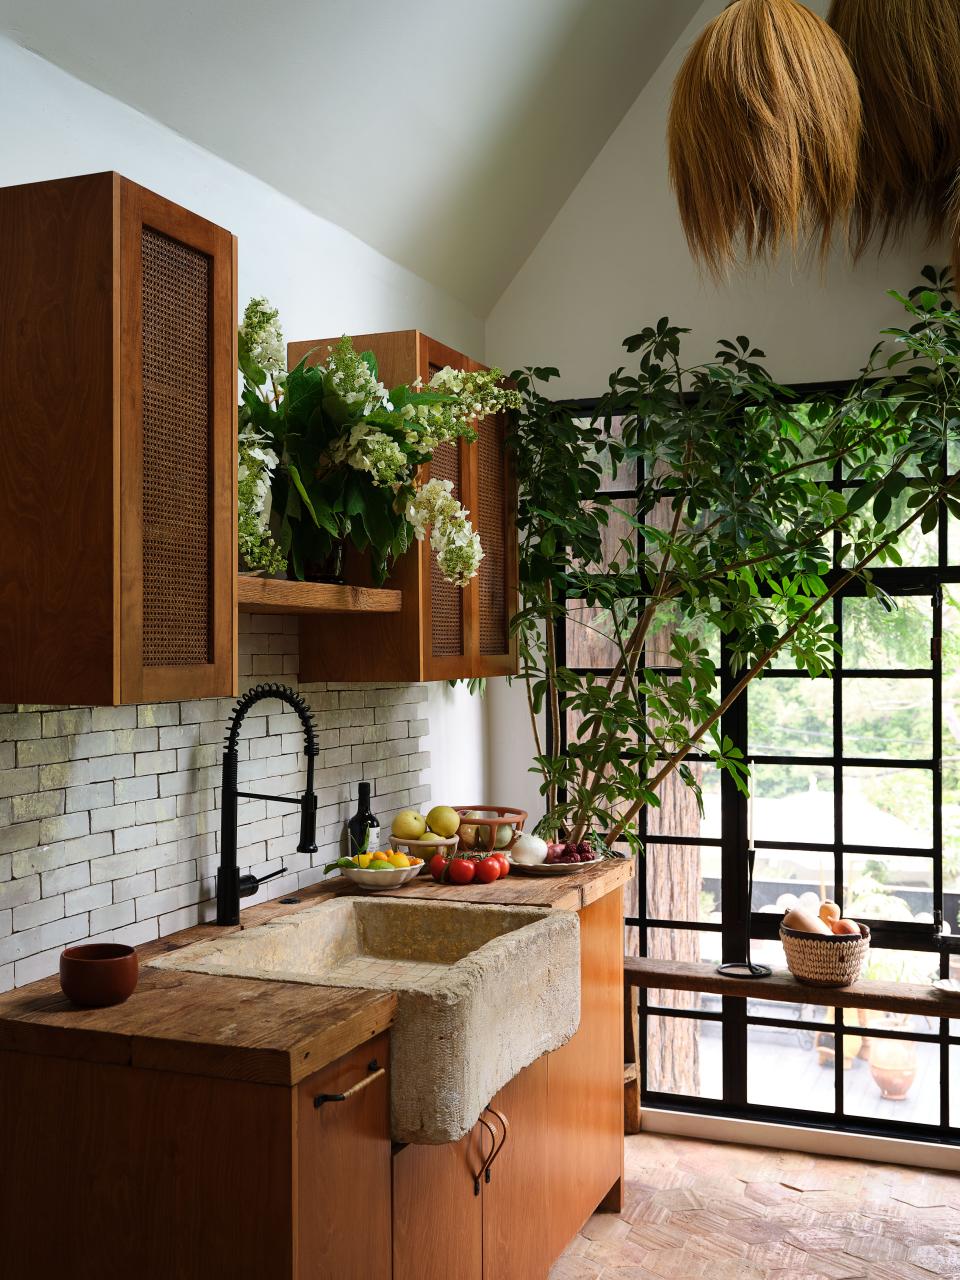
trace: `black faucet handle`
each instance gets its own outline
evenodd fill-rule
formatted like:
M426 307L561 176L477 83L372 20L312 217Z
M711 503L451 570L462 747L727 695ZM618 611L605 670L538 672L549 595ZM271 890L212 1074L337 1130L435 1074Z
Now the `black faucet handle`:
M316 832L317 798L313 790L307 790L300 799L301 813L301 825L300 838L297 848L298 853L317 853Z
M247 874L239 876L239 897L246 897L254 895L261 885L286 873L287 869L285 866L260 878L252 874Z

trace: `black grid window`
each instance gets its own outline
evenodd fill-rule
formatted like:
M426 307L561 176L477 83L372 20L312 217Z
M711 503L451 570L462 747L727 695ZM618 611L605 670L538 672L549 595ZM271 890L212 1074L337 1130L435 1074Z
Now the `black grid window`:
M844 655L831 674L815 679L777 662L730 710L720 726L752 762L751 803L709 763L690 757L704 787L705 813L675 775L661 793L661 807L643 810L640 832L646 850L628 896L624 943L628 954L707 961L742 960L748 920L756 958L784 966L777 934L785 905L832 896L873 933L869 977L915 982L960 976L960 527L944 512L930 536L911 533L902 550L904 567L876 569L873 577L898 605L891 613L852 583L831 604ZM645 1105L945 1141L960 1140L960 1001L956 1019L894 1019L884 1015L681 992L640 991ZM614 660L596 634L567 621L557 629L561 660L576 670L605 671ZM669 672L669 636L644 653L644 665ZM636 509L636 474L619 475L617 501ZM747 903L746 850L751 836L757 853L752 913ZM725 649L714 641L722 690L732 685ZM575 726L562 717L563 745ZM839 467L832 483L845 483Z

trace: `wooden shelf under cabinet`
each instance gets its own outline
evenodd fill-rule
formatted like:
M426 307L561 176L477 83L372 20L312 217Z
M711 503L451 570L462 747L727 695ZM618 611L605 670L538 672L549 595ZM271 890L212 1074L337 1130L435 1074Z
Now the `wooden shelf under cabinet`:
M316 616L300 620L300 678L305 681L418 681L511 675L517 672L516 643L508 628L517 603L516 477L505 444L505 415L499 414L478 423L479 440L441 444L421 475L424 481L432 477L452 481L454 495L465 505L481 538L485 554L476 577L463 590L443 580L428 540L417 544L398 560L387 586L399 589L403 600L399 618L370 617L362 644L344 645L342 631L331 619ZM425 384L444 365L475 371L486 367L415 330L356 335L353 339L357 352L372 351L377 359L381 381L389 388L421 378ZM320 363L337 337L289 343L287 360L291 368L303 358ZM370 581L366 559L347 550L347 577L361 584Z
M0 415L4 457L0 483L0 703L113 704L232 695L236 684L236 241L229 232L112 172L0 188L0 365L6 373Z
M403 604L400 590L263 578L241 573L238 577L237 598L239 612L293 614L297 615L358 613L362 614L399 613Z

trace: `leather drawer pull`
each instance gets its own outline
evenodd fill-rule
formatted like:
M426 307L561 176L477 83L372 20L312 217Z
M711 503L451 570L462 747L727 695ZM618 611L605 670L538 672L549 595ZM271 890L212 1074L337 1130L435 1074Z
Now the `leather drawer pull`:
M386 1068L378 1067L374 1059L367 1068L373 1072L359 1081L343 1093L322 1093L314 1096L314 1106L317 1110L326 1103L335 1102L343 1102L365 1089L379 1078L385 1076Z

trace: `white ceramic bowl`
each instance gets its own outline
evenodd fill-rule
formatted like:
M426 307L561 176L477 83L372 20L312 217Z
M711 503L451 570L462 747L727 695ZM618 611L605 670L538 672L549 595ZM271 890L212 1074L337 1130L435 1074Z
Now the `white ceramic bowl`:
M414 878L427 863L423 862L413 867L376 870L346 867L341 869L341 874L354 883L367 890L378 890L398 887Z

